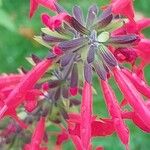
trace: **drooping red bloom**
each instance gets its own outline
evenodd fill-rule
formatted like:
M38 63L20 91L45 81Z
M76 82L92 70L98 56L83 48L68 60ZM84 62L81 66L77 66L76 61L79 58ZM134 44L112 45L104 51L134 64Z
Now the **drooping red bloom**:
M64 12L62 13L61 13L55 16L49 16L49 15L45 13L41 15L41 19L44 25L48 27L52 30L59 28L62 24L62 23L64 20L67 15L68 17L68 14Z
M126 69L122 69L122 70L125 74L130 80L134 85L138 91L149 98L150 98L150 88L145 82L145 81L140 78L136 73L133 73Z
M81 117L80 132L80 136L83 147L83 148L88 150L89 148L90 141L91 137L91 130L92 114L92 87L89 83L85 81L85 83L83 89L82 101L81 108Z
M120 69L116 67L113 71L114 73L115 81L116 79L117 83L119 86L125 97L125 98L132 107L133 108L135 112L142 121L146 123L145 124L149 127L150 127L150 111L146 105L145 105L143 97L140 94L132 83L127 77L128 76L125 76L121 70L122 69Z
M39 5L41 5L53 11L56 11L55 4L56 0L30 0L30 18L33 16L37 9L38 9Z
M115 95L111 88L108 84L107 81L101 81L101 83L105 99L110 115L111 115L114 127L119 137L122 142L122 143L126 145L126 147L128 147L129 139L129 133L128 129L125 125L122 118L121 114L121 110L118 103Z
M17 85L10 93L7 98L2 101L4 102L1 102L0 108L0 118L2 118L6 115L8 115L12 116L12 114L8 112L12 112L13 111L16 115L15 111L16 107L18 107L24 100L27 93L34 88L34 86L36 83L44 74L52 64L53 61L49 59L46 59L42 61L29 72L25 75L21 82L18 84Z
M150 127L146 125L144 121L134 112L126 112L122 113L122 118L125 119L129 119L133 121L135 125L136 125L142 130L145 132L149 133L150 131Z
M47 150L49 149L45 147L41 147L41 143L42 143L45 131L45 118L43 117L42 116L37 124L31 139L31 141L28 145L27 143L24 147L24 150Z

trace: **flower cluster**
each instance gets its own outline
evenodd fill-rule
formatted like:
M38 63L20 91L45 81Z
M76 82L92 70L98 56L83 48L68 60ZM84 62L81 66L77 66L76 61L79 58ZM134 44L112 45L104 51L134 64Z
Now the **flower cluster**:
M32 70L28 71L22 68L20 74L16 75L15 74L0 76L0 119L4 119L7 116L14 118L0 134L0 145L12 144L13 139L20 137L24 139L25 145L22 141L21 145L24 150L47 150L49 146L49 134L57 136L56 143L52 149L62 149L62 144L66 141L71 140L77 150L89 150L93 149L100 150L104 150L103 146L93 147L91 138L101 136L109 136L116 133L118 137L127 150L129 149L130 136L130 132L127 125L125 124L125 120L129 119L138 127L145 132L150 132L150 88L147 83L144 74L144 69L150 62L149 56L150 52L150 40L144 37L142 30L150 26L150 19L146 18L136 21L135 18L135 13L132 0L112 0L108 6L104 6L100 9L97 5L92 5L89 9L85 20L82 10L78 6L74 6L72 15L67 11L55 0L30 0L30 18L34 15L39 6L44 6L52 11L57 15L51 16L46 13L41 14L41 21L45 27L41 29L42 32L40 36L35 36L34 39L43 45L49 48L49 52L46 57L42 59L32 54L30 61L34 66ZM97 75L109 115L108 118L103 118L93 113L93 91L94 91L92 79L94 75ZM116 82L124 98L121 103L117 100L116 95L109 82L112 78ZM60 132L49 131L45 129L54 124L59 128ZM31 134L32 129L37 120L37 124L32 135ZM130 65L130 69L125 66L126 62Z

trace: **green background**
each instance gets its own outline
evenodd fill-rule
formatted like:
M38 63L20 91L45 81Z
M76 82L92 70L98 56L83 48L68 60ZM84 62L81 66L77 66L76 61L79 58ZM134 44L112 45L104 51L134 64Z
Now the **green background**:
M42 26L40 19L40 13L47 10L40 8L31 21L28 16L29 12L29 0L0 0L0 73L9 73L16 72L20 66L24 66L25 68L29 68L29 65L25 59L25 57L29 56L33 53L39 56L43 56L48 50L44 47L32 40L32 31L36 35L40 35L40 29ZM131 139L130 146L131 150L150 150L150 135L142 132L141 130L134 126L131 122L126 122L129 126L131 135ZM120 142L116 136L116 135L109 137L101 138L97 138L93 140L94 145L100 145L104 146L106 150L123 150L124 146ZM70 0L64 1L66 0L60 0L60 2L67 10L71 11L72 6L75 4L80 5L82 9L83 9L85 13L87 9L90 4L96 3L100 6L107 3L109 0ZM97 115L105 117L107 116L107 114L100 89L96 78L94 78L94 86L97 90L99 96L95 96L94 103L94 111ZM145 16L150 17L150 10L149 8L150 4L150 0L135 0L135 7L138 12ZM148 74L150 74L150 68L147 67L145 71L146 73L146 78L150 84L150 78ZM69 143L64 144L64 150L68 150L73 146ZM20 34L24 29L26 34L27 31L29 35L31 34L30 38L26 37L27 36ZM150 29L146 29L144 32L148 38L150 36ZM114 83L113 87L115 91L118 91L117 87ZM116 92L119 100L121 100L120 93ZM20 150L16 148L15 148L15 150Z

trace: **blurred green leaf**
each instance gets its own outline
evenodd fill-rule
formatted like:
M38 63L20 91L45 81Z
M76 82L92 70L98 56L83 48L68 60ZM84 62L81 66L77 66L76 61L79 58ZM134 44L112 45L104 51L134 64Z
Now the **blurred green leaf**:
M7 14L4 10L0 8L0 19L1 17L0 21L0 25L13 32L17 31L16 30L15 25L12 21L9 15L10 14ZM1 3L1 0L0 1Z

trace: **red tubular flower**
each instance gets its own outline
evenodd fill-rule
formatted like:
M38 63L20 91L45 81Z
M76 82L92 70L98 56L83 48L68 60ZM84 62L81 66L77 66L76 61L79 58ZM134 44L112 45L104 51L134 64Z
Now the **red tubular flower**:
M123 15L127 17L132 21L134 21L134 11L133 4L133 0L120 0L122 1L118 0L113 0L112 3L112 12L116 14L119 14Z
M77 150L83 150L84 149L80 138L79 137L75 135L71 135L71 138L73 142L76 147Z
M149 52L150 54L150 40L148 39L141 39L141 40L136 47L136 50L137 54L142 61L141 64L140 69L141 69L145 68L143 67L150 63Z
M83 89L82 99L81 110L81 117L80 132L80 136L82 144L84 148L84 149L88 150L90 142L91 136L91 130L92 114L92 87L89 83L85 81L85 83Z
M38 103L37 102L37 98L41 95L42 95L44 94L40 91L36 89L30 91L26 94L25 99L25 105L24 105L26 110L29 112L32 112L36 107Z
M111 88L108 84L107 81L103 81L102 79L101 83L105 99L109 112L112 117L113 125L114 123L114 128L115 128L118 135L123 144L125 144L127 148L128 147L129 139L129 132L122 119L121 114L121 110L118 103L115 95Z
M53 11L56 11L55 4L56 0L30 0L30 19L34 14L36 10L37 10L39 5L41 5L47 8L48 8Z
M0 105L1 109L0 110L0 118L5 117L3 116L7 114L7 111L11 110L15 110L15 108L23 102L26 95L30 90L32 90L37 81L42 77L47 70L52 64L53 61L48 59L41 61L38 65L34 67L31 71L26 74L22 80L13 90L4 101L3 104Z
M24 75L10 74L11 75L6 75L0 76L0 90L10 86L15 85L18 83L19 83L19 82L23 77Z
M44 25L48 27L52 30L54 30L58 28L62 25L62 23L64 20L67 15L68 17L68 14L63 12L64 13L61 13L55 16L49 16L48 14L44 13L41 15L41 19Z
M116 81L119 86L125 97L125 99L127 99L129 104L131 105L135 112L144 123L145 121L145 123L149 128L150 126L150 111L145 104L143 98L132 83L123 73L120 69L116 67L113 71L114 72L114 76Z
M149 132L148 133L150 132L150 128L143 122L144 121L140 119L142 118L139 118L138 114L137 116L135 112L125 112L123 113L122 114L122 118L125 119L131 119L139 128L145 132Z
M114 127L113 125L112 127L112 119L103 119L101 118L97 120L94 116L94 118L92 118L91 129L91 135L92 137L101 136L108 136L113 134L115 130ZM71 114L69 115L70 117L68 121L69 123L69 134L73 135L77 135L80 136L80 127L81 117L79 115L75 114ZM74 125L75 122L75 127ZM73 127L72 125L73 123Z
M138 34L142 36L143 37L143 35L141 35L141 33L142 30L150 26L150 19L148 18L144 18L140 20L139 20L134 23L130 21L125 24L124 26L119 29L115 31L115 33L120 34L133 33Z
M24 150L49 150L47 148L43 148L40 146L42 142L44 136L45 128L45 118L43 117L41 117L38 123L37 124L37 125L32 136L31 143L30 144L26 144L24 148Z
M132 73L128 70L126 69L122 69L122 70L125 74L130 80L134 85L138 91L149 98L150 98L150 87L147 85L146 84L144 80L143 80L138 76L134 73Z

